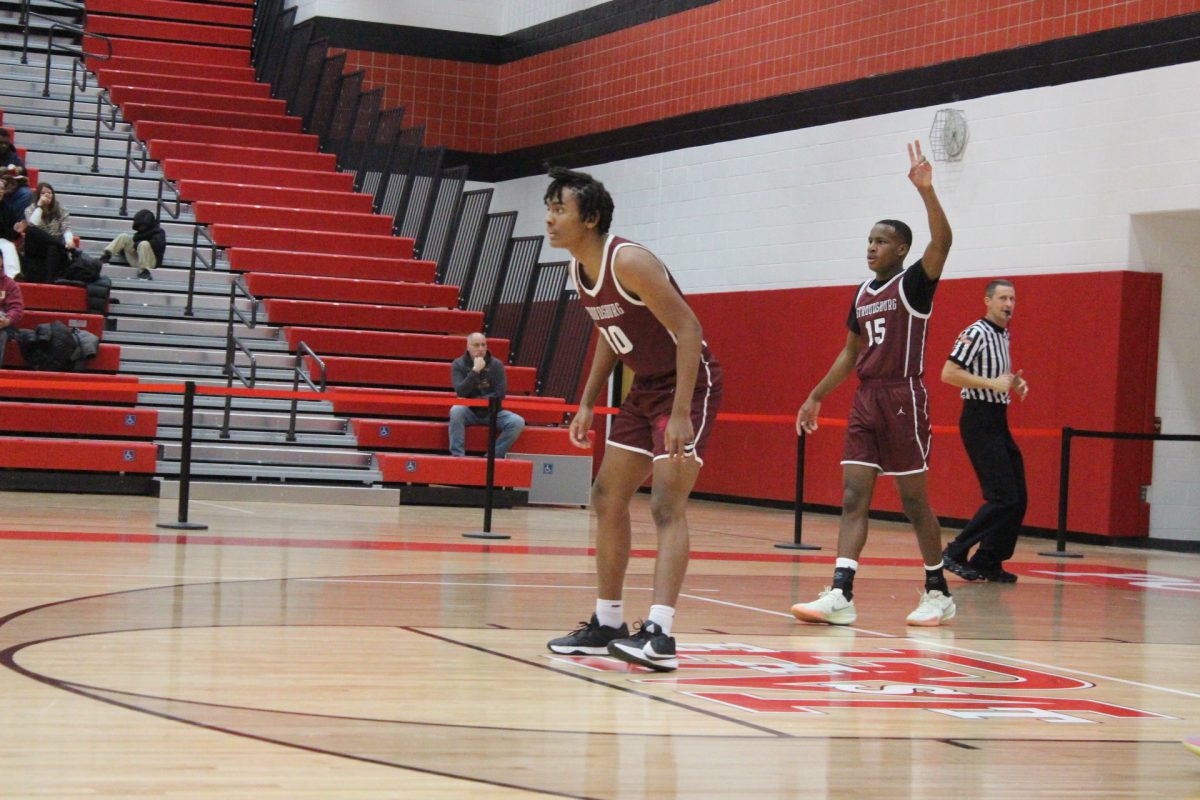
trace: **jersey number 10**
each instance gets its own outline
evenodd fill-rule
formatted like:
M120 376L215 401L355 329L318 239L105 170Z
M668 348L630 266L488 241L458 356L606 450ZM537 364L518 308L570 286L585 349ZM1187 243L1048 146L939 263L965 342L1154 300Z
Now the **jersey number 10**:
M879 319L868 320L864 323L867 335L867 342L868 346L872 346L880 344L884 341L885 331L885 318L877 318Z
M634 346L627 336L620 327L614 325L605 327L598 327L600 333L610 347L616 354L621 355L628 354L633 350Z

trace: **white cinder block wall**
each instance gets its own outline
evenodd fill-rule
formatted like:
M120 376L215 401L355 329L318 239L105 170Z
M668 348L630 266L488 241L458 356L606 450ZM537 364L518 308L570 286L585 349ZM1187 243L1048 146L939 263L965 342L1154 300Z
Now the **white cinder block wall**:
M962 162L935 164L936 184L956 233L948 274L957 277L1132 269L1164 273L1164 293L1157 402L1166 432L1196 433L1200 428L1200 351L1193 309L1200 294L1200 156L1193 131L1200 129L1200 62L956 103L968 115L970 141ZM864 272L865 235L871 222L886 215L911 222L919 245L928 239L923 209L906 178L905 142L919 136L925 142L936 108L923 109L586 167L607 183L617 202L613 230L650 246L665 260L686 292L719 292L858 283ZM1200 541L1200 445L1167 443L1155 446L1151 536ZM519 210L518 235L541 233L545 179L536 177L498 184L493 208ZM547 248L543 261L560 256Z

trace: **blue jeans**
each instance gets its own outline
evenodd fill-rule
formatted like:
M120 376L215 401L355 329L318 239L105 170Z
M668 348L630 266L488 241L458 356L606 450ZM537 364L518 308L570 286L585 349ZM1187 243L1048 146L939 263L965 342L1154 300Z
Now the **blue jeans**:
M451 406L449 418L449 431L450 453L454 456L465 456L465 445L466 427L472 425L488 425L488 417L479 418L475 415L473 406ZM525 427L525 420L516 413L502 409L497 415L497 425L498 435L496 445L496 458L504 458Z

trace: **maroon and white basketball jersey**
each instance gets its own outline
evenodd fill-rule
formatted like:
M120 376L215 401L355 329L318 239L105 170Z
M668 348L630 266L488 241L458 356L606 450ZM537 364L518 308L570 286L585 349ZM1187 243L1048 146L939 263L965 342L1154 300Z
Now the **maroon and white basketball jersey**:
M602 260L595 286L589 286L575 258L570 261L570 274L583 306L605 340L624 365L641 378L673 373L676 368L676 341L672 333L664 327L640 299L636 299L619 284L613 268L618 252L625 247L645 248L640 245L610 234L605 243ZM665 266L659 261L664 273L674 289L679 292L678 286ZM705 343L701 355L701 361L712 361Z
M860 286L854 305L854 320L865 343L857 358L856 369L859 379L897 379L922 377L924 369L924 348L928 322L931 312L919 312L906 295L904 277L909 270L922 268L919 262L894 276L883 285L873 289L869 280Z

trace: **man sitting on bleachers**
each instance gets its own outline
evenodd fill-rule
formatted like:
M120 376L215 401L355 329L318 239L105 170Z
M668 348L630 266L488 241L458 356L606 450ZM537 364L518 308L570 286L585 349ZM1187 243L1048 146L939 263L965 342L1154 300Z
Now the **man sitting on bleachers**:
M459 397L470 399L497 397L502 400L507 394L507 380L503 363L490 355L484 333L475 332L467 336L467 351L452 363L452 378L455 391ZM454 456L465 456L465 430L468 425L486 425L490 422L488 408L456 405L450 408L449 423L450 454ZM525 427L524 419L512 411L501 410L497 417L498 438L496 444L496 458L504 458Z
M134 234L122 233L106 246L100 258L101 263L108 263L114 255L121 255L129 265L138 268L137 279L152 280L151 271L162 265L166 246L166 234L154 213L146 209L141 209L135 214L132 223Z
M24 311L23 299L20 287L10 276L0 273L0 369L3 364L3 355L9 339L16 331Z
M0 127L0 171L16 176L25 175L26 171L25 165L13 144L10 132L5 128Z
M34 193L12 174L5 173L0 175L2 190L0 197L0 256L3 260L3 273L9 277L15 277L20 271L20 263L16 243L20 238L20 233L15 230L16 225L24 221L24 209L30 204Z

